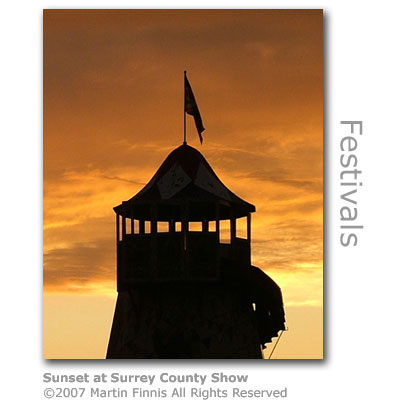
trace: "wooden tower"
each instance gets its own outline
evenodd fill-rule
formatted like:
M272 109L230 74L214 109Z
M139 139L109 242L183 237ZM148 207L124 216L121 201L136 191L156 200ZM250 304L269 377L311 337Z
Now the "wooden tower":
M262 348L284 328L284 312L280 288L260 269L251 265L251 215L256 208L230 191L219 179L201 153L187 144L183 144L170 153L151 180L138 194L114 208L116 216L117 268L117 284L118 296L106 358L262 358ZM226 223L230 235L223 241L222 234Z

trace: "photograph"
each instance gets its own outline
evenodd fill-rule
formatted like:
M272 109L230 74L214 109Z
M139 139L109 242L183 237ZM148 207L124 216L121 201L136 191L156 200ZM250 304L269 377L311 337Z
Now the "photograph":
M43 359L324 359L323 220L324 203L323 56L323 9L208 9L204 10L94 9L43 9Z

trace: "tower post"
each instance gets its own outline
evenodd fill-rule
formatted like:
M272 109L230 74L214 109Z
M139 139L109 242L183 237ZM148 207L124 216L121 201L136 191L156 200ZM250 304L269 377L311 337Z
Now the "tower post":
M184 94L183 92L184 100L184 135L184 140L183 144L185 145L187 144L186 135L186 94L185 96L186 91L185 86L186 88L186 83L185 85L186 79L186 69L184 72Z

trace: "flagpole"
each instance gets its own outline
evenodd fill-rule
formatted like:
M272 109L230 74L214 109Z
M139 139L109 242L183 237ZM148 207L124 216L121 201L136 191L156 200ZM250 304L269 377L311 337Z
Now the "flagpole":
M186 71L184 71L184 111L184 143L182 144L186 145L187 144L186 139L186 111L185 106L186 102L186 98L185 94L186 92L185 88L186 86L185 81L186 83L185 77L186 79Z

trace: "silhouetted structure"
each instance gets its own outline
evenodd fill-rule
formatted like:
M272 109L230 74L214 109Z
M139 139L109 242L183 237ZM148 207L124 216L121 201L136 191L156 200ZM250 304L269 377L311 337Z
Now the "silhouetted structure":
M258 268L251 265L251 213L256 211L253 205L241 199L224 186L200 152L185 144L171 152L149 183L135 196L115 207L117 231L117 282L118 298L106 358L262 358L261 347L284 329L284 313L280 288ZM221 239L221 225L227 222L230 234L225 244ZM244 229L238 231L238 225L244 218Z

